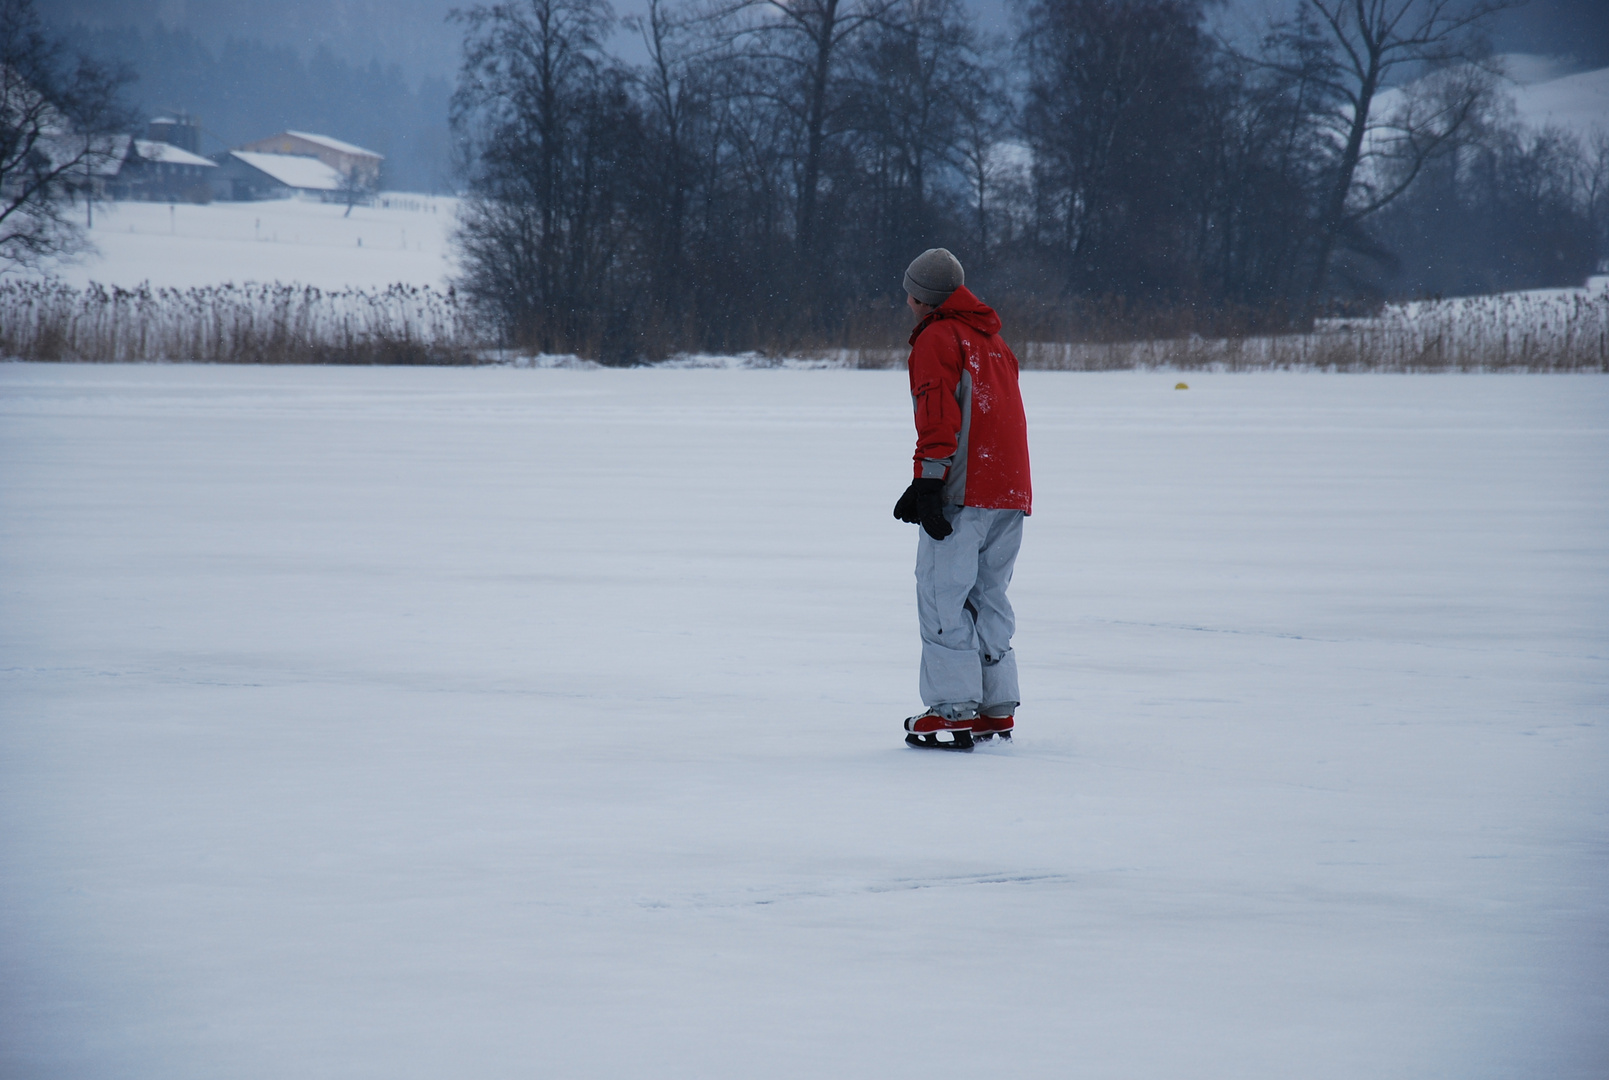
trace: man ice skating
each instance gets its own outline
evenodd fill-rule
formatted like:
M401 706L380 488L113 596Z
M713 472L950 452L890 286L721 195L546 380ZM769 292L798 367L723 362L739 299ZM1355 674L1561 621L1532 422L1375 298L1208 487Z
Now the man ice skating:
M1016 661L1011 645L1015 617L1006 595L1020 543L1023 518L1032 510L1026 427L1015 356L999 336L999 316L965 287L963 267L946 248L926 250L911 263L904 277L907 302L918 321L910 339L909 375L917 435L913 482L896 503L894 517L921 526L916 567L919 624L922 641L920 692L926 711L905 721L906 741L916 746L968 750L976 738L1010 737L1019 696Z

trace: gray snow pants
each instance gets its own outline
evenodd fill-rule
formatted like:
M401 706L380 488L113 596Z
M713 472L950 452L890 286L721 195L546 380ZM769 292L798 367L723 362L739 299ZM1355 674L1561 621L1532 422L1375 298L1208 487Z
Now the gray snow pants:
M1016 510L989 509L951 505L945 511L954 531L944 541L936 541L920 529L916 568L919 625L922 642L920 689L923 704L950 718L967 717L979 711L998 716L1011 715L1020 698L1016 661L1010 642L1014 631L1014 614L1006 595L1020 545L1024 513Z

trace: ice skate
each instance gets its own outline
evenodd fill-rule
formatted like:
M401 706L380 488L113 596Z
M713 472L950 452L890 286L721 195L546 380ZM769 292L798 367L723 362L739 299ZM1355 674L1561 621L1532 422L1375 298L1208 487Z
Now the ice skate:
M928 711L905 720L906 742L913 747L960 751L970 751L973 747L973 726L978 718L948 719L932 711Z
M994 717L981 715L972 722L972 733L975 741L991 741L997 735L1004 741L1011 741L1014 727L1014 716Z

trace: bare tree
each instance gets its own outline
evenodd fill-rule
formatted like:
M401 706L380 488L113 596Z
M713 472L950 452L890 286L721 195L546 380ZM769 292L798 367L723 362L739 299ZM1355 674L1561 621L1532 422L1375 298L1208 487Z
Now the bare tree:
M730 58L730 40L710 31L719 14L673 10L665 0L649 0L647 13L627 17L623 23L642 37L648 61L634 72L634 83L641 97L646 139L647 171L642 185L654 302L670 310L680 306L690 285L688 239L691 204L702 168L697 143L706 134L711 92L706 72Z
M0 0L0 270L31 265L81 249L84 234L67 216L74 202L98 198L101 178L127 150L128 139L118 133L130 120L118 103L119 89L132 78L127 73L68 54L61 45L44 34L31 0Z
M1208 0L1022 0L1019 69L1003 72L959 0L653 0L625 25L642 37L643 60L630 68L605 51L614 18L603 0L507 0L458 15L467 37L452 117L469 172L458 242L466 296L513 344L620 360L652 359L683 349L783 349L884 333L891 279L916 246L955 244L985 283L1009 274L1027 300L1065 301L1115 332L1286 324L1310 317L1328 294L1376 295L1392 286L1380 266L1453 248L1442 230L1416 239L1396 223L1420 212L1449 168L1484 144L1486 72L1476 37L1488 0L1307 0L1249 56L1230 56L1203 31ZM1559 244L1565 263L1510 255L1543 249L1525 222L1585 224L1587 211L1560 213L1554 175L1575 168L1581 207L1609 206L1584 161L1533 148L1500 159L1516 205L1500 205L1515 241L1467 249L1510 260L1516 283L1578 265L1578 249ZM1373 264L1360 260L1383 207L1392 224Z
M1609 272L1609 132L1599 130L1587 143L1583 157L1583 173L1581 179L1581 188L1587 214L1594 226L1598 262L1597 273Z
M463 212L458 239L466 271L465 290L497 313L509 338L547 350L575 348L600 297L586 295L589 273L600 255L598 229L612 217L598 205L613 195L610 186L594 182L611 149L603 144L617 85L601 44L613 28L613 14L604 0L516 0L454 13L467 27L463 60L452 102L451 123L467 155L470 195Z
M880 262L898 261L900 252L941 240L934 232L943 218L935 213L935 200L970 182L966 152L985 153L999 133L984 130L984 118L1000 83L986 67L975 29L960 0L899 0L846 52L846 123L857 131L867 167L882 177L887 205Z
M776 102L797 126L802 144L797 150L799 170L795 216L795 243L807 266L817 253L818 202L830 128L840 102L834 100L843 50L856 36L883 18L896 0L753 0L740 7L759 11L762 18L747 31L758 41L753 57L777 72L777 83L756 88Z
M343 173L338 191L346 208L342 217L349 217L354 206L361 203L366 204L373 193L370 187L358 170L355 168Z
M987 260L993 241L989 222L996 214L992 199L1000 192L1002 177L1010 171L1005 161L1006 134L1012 129L1012 104L1004 85L1005 81L1000 69L987 62L1003 50L991 46L982 55L983 62L974 71L975 78L962 87L963 95L958 103L960 132L955 151L967 183L974 213L976 256Z
M1159 296L1186 288L1190 270L1179 255L1189 218L1188 194L1200 188L1208 73L1201 0L1030 0L1023 6L1020 48L1027 80L1022 116L1023 135L1032 153L1037 240L1063 270L1069 291L1091 296L1114 294Z
M1507 5L1506 0L1303 0L1327 39L1327 55L1306 57L1312 67L1289 75L1318 80L1338 104L1328 117L1335 149L1318 209L1316 258L1306 292L1304 317L1313 318L1327 288L1332 255L1343 238L1356 233L1359 224L1405 192L1428 161L1452 147L1461 129L1476 113L1492 87L1492 73L1483 65L1486 49L1480 32L1490 16ZM1393 106L1379 111L1381 95L1396 86L1401 99Z

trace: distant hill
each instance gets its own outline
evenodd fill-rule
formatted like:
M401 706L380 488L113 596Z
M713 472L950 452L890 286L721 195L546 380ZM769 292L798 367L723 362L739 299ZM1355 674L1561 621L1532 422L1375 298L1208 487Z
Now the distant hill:
M447 113L450 81L437 75L412 83L399 65L384 67L375 59L360 64L323 45L305 57L288 45L272 45L260 40L229 39L214 47L187 29L127 25L99 27L76 23L63 31L68 44L93 56L129 66L138 77L125 95L144 117L179 109L199 116L203 127L202 153L232 148L286 129L312 131L364 146L385 156L381 182L390 189L445 192L450 186Z
M305 60L321 47L357 67L377 60L382 68L398 65L409 84L430 76L450 78L457 66L461 35L444 27L450 9L474 5L453 0L282 0L268 5L252 0L49 0L37 3L41 15L61 29L76 24L104 31L130 26L146 32L159 30L188 32L204 47L218 52L231 39L293 49Z

